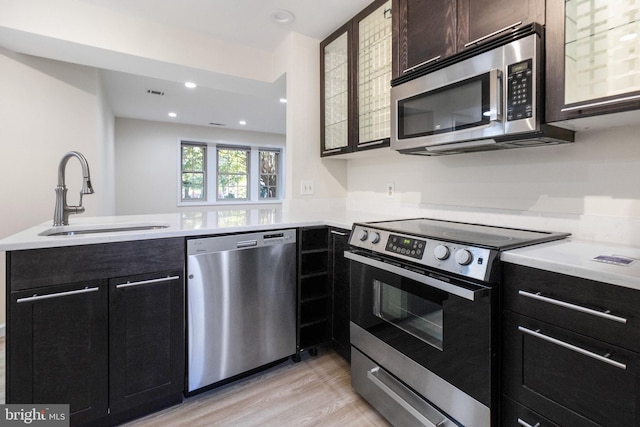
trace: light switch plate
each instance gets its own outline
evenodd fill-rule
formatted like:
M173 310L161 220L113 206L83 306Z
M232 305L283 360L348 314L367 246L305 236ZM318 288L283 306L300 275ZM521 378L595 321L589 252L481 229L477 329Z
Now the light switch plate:
M314 182L311 180L302 180L301 183L300 194L303 195L313 195L314 193Z

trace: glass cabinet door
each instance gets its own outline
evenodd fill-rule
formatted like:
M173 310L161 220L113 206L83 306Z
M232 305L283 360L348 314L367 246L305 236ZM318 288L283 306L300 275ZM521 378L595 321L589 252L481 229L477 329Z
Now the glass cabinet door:
M565 0L565 100L565 104L578 103L640 91L640 3L635 0Z
M341 35L322 47L323 63L323 95L324 114L322 126L323 130L323 141L322 154L341 151L341 149L347 147L349 142L349 32L345 30Z
M358 81L358 145L362 146L368 143L372 145L382 143L384 139L390 137L390 84L392 69L392 33L391 0L389 0L358 22Z

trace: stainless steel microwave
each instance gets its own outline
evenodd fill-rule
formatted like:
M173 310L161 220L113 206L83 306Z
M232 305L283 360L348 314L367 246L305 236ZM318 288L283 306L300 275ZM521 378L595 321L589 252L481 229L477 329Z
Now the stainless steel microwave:
M391 148L405 154L439 155L547 144L555 144L573 141L574 133L569 130L543 124L544 95L542 42L539 34L533 33L469 56L467 52L465 58L420 76L393 85L391 89L391 109L392 113Z

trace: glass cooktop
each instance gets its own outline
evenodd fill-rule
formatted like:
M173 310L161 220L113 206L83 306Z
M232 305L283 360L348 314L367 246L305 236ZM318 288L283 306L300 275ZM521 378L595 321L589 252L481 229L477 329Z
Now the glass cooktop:
M566 238L571 233L564 233L517 229L441 220L423 218L374 222L365 223L367 226L405 234L446 241L454 242L500 250L504 250Z

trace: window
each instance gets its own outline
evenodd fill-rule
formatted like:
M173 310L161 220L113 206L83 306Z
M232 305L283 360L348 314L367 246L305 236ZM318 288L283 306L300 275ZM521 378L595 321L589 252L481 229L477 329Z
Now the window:
M244 148L240 148L218 147L217 152L217 200L225 199L246 200L249 198L249 165L250 149Z
M247 145L218 144L213 142L203 143L188 141L180 141L180 169L179 173L180 189L179 204L206 204L244 202L278 202L283 198L284 180L283 169L284 149L280 147L262 147Z
M278 186L279 164L279 151L269 150L259 150L259 168L260 174L259 179L260 195L260 199L276 199L279 197Z
M182 144L181 151L181 162L182 166L181 175L181 198L183 201L202 200L206 200L206 145Z

